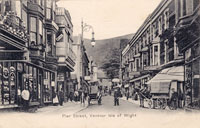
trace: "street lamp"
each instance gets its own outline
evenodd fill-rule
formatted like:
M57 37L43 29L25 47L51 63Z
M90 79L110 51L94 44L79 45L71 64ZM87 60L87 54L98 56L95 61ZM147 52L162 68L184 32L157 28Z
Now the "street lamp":
M85 23L85 25L82 20L81 25L82 30L81 28L82 31L81 32L82 36L81 34L82 38L81 36L82 41L81 39L82 43L84 38L83 39L83 35L84 31L90 31L88 30L92 29L92 36L91 43L92 47L94 47L96 43L95 41L94 34L94 30L92 26Z

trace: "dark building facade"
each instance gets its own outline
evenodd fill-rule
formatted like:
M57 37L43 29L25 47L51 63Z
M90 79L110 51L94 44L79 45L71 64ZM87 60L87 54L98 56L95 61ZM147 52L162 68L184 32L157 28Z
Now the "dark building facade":
M196 107L200 108L200 1L198 0L175 0L176 4L176 29L175 33L176 41L180 49L180 52L182 52L184 56L184 76L185 86L184 90L185 94L185 105L188 107L196 108Z
M59 28L55 21L56 21L56 4L57 0L21 0L17 1L9 0L1 0L0 3L0 108L18 106L22 105L18 103L18 95L26 88L28 88L30 95L30 105L38 105L53 104L53 92L57 92L57 80L58 60L56 54L56 35L58 32Z

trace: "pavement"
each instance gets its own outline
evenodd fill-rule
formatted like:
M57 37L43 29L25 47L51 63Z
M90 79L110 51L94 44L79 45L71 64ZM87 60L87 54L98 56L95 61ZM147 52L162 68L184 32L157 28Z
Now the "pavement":
M84 103L86 104L82 104L79 102L71 101L73 102L69 101L64 103L63 102L63 106L58 105L56 106L47 106L40 108L36 111L36 113L45 114L58 114L63 112L64 111L70 113L68 114L73 114L78 112L87 108L88 106L87 102Z

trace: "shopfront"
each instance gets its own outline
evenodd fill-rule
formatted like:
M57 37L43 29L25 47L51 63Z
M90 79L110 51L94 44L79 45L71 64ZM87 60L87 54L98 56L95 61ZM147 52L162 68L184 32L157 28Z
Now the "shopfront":
M22 103L20 103L19 96L21 93L25 88L29 90L30 94L30 103L36 103L40 104L48 102L52 102L51 83L53 81L55 81L54 75L55 75L53 71L48 70L28 62L22 61L1 61L0 64L0 106L11 105L17 105L21 107Z

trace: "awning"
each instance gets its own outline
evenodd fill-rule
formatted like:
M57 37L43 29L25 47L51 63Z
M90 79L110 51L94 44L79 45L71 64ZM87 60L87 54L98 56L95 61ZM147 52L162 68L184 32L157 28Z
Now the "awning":
M150 84L154 82L167 81L171 81L169 82L174 81L179 81L183 82L184 80L184 66L176 66L178 67L173 67L164 69L155 76L145 84Z
M150 93L169 93L169 89L171 80L163 80L161 81L151 82L151 84L150 89L151 89Z
M132 79L131 81L130 79L130 82L134 82L138 80L140 80L144 78L146 78L150 76L149 74L145 75L144 75L140 77Z

